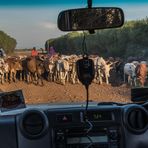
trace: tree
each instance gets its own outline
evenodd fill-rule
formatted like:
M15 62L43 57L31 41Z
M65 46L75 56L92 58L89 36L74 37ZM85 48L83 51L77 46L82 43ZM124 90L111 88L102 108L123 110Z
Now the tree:
M12 53L14 50L17 44L16 40L8 35L2 31L0 31L0 48L3 48L6 53Z
M142 55L146 56L148 53L148 36L147 38L148 32L148 18L146 17L145 19L133 21L129 21L124 23L123 27L116 29L108 29L100 30L96 31L96 33L92 35L85 32L87 49L88 49L90 54L94 54L95 53L105 57L112 56L116 57L116 56L125 58L125 57L133 55L133 56L138 55ZM58 38L54 39L50 39L47 41L54 45L59 52L63 54L68 54L81 53L83 38L83 33L76 32L72 32Z

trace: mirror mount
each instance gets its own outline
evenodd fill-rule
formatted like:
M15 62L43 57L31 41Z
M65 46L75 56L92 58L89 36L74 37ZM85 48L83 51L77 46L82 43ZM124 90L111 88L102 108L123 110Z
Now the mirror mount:
M87 0L88 8L92 8L92 0Z
M90 8L91 10L92 6L92 0L87 0L88 8ZM92 30L88 30L90 34L94 34L95 32L95 30L93 28Z

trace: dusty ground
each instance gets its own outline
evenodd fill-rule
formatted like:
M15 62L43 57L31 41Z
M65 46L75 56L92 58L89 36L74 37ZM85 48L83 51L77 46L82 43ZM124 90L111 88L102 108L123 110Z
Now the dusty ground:
M43 87L32 84L29 85L24 82L20 82L9 84L7 83L3 85L0 84L0 91L9 91L13 90L22 89L27 104L43 103L52 102L52 103L55 102L64 102L62 103L69 102L84 102L86 99L86 93L84 87L80 84L73 85L71 84L67 84L64 86L59 84L47 82L48 81L44 81L44 85L45 84ZM114 86L104 84L102 85L95 84L93 83L90 87L90 91L89 89L90 95L90 100L99 102L104 101L124 102L129 102L130 100L130 88L129 88L124 85L114 87ZM30 55L30 51L28 52L15 52L14 55ZM118 81L116 76L112 76L112 79L114 79L109 81L113 82L115 85L116 83L114 82L119 82Z
M45 80L45 83L43 87L32 84L29 85L24 82L19 82L10 84L6 83L3 85L0 84L0 90L3 91L9 91L13 90L22 89L27 104L54 102L84 102L86 99L86 93L84 87L80 84L73 85L71 84L67 84L64 86L59 84L47 82ZM130 100L130 88L128 88L124 85L118 86L119 87L114 87L110 85L102 84L104 85L92 84L89 91L90 93L90 100L99 102L102 101L106 101L125 102L129 102Z

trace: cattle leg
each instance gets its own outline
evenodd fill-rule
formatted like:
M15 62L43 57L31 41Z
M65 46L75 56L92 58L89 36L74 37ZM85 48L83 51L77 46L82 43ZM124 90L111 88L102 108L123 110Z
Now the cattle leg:
M8 73L5 73L5 82L8 82Z
M1 84L4 84L4 76L5 75L1 74L0 75Z
M75 84L76 82L76 74L72 74L72 83Z
M17 82L16 77L17 73L15 71L13 74L13 81L16 82Z
M29 74L26 75L26 81L28 85L29 83Z
M22 81L22 78L23 74L22 76L22 71L20 71L20 81Z
M60 84L61 82L64 86L65 84L65 76L64 72L60 72Z
M69 81L69 74L66 70L64 78L66 83L67 82Z
M2 85L2 75L0 73L0 81Z
M51 82L52 82L54 78L53 79L53 75L54 74L50 73L48 75L48 81Z
M34 75L34 81L37 86L39 84L39 80L38 75L36 72Z
M13 82L12 81L12 71L10 71L9 79L9 83Z
M102 84L103 83L102 78L102 76L100 68L98 70L98 74L99 84Z
M133 84L132 80L133 81L131 77L132 76L128 76L128 85L132 86L132 82Z
M41 86L44 86L44 84L42 76L40 76L41 84Z
M102 76L99 76L99 84L102 84L103 83L102 78Z
M75 84L75 81L74 74L71 74L70 79L71 82L72 80L72 84Z
M124 83L126 83L126 81L125 78L126 80L125 76L125 72L124 74Z
M109 84L108 76L106 75L105 74L106 84Z
M3 73L2 78L2 84L4 84L5 80L5 75Z
M137 82L135 81L137 81L135 76L133 79L134 86L137 86Z

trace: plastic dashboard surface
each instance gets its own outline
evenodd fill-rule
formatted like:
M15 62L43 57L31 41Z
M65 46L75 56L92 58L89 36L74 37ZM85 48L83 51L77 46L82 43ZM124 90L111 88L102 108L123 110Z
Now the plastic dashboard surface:
M98 147L98 143L103 148L148 148L148 119L147 106L132 104L120 106L114 105L102 105L90 104L88 112L88 119L92 125L92 129L87 133L87 137L85 134L87 128L84 116L85 108L85 104L76 104L66 105L62 105L36 105L28 106L24 109L12 111L1 113L0 118L0 130L1 148L39 148L58 148L69 147L67 148L76 147L87 147L85 146L91 142L87 138L88 134L93 141L94 147Z

